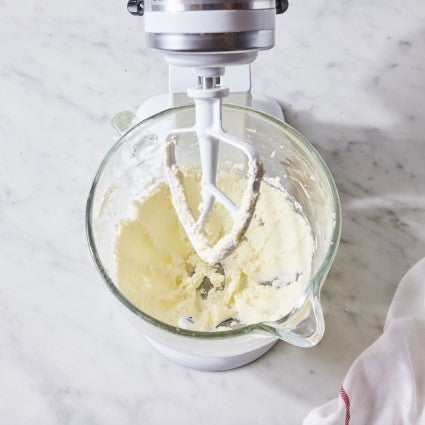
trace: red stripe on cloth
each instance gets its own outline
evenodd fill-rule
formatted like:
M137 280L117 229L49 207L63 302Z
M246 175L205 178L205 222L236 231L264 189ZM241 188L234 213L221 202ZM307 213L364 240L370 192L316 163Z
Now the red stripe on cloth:
M340 390L340 395L343 400L345 404L346 409L345 424L345 425L349 425L350 421L350 400L348 395L342 386Z

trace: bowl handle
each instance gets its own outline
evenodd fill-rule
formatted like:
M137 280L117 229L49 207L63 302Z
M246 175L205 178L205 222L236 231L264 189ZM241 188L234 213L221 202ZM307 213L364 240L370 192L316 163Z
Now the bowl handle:
M300 347L311 347L316 345L322 338L324 334L325 328L324 318L319 296L315 295L310 292L301 307L294 313L283 324L276 323L272 325L273 329L273 333L283 340Z
M134 113L130 111L123 111L116 114L111 120L111 124L114 129L116 133L116 139L121 137L136 124L136 117Z

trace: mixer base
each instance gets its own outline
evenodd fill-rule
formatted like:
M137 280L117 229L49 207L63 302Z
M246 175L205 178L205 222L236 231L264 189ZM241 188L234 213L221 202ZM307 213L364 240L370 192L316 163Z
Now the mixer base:
M268 351L276 344L277 340L273 341L266 345L249 352L238 355L223 357L201 357L192 355L184 354L166 347L151 339L145 336L155 349L170 360L176 363L188 368L206 371L221 371L238 368L254 361L263 355Z

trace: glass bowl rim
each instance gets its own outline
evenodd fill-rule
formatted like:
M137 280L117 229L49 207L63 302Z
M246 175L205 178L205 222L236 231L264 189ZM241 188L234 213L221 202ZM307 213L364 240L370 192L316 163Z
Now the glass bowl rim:
M91 254L97 268L108 288L121 303L135 315L156 327L170 332L176 335L194 338L211 340L236 337L257 332L264 332L278 336L276 329L284 323L303 306L308 292L313 285L313 296L319 297L322 280L326 275L335 257L339 243L341 228L341 207L338 192L332 174L324 161L313 145L309 142L296 130L286 123L268 114L250 107L225 103L222 108L248 113L266 120L277 126L306 148L309 153L323 170L330 188L334 209L334 225L331 240L320 266L308 284L302 298L303 302L299 302L291 311L281 318L275 321L261 322L244 326L239 328L222 331L198 331L185 329L165 323L144 312L130 301L117 287L103 265L97 250L93 231L92 218L93 202L99 180L105 168L116 151L126 143L126 136L140 127L146 126L151 121L176 113L194 108L193 104L169 108L140 121L123 134L120 138L108 151L100 164L93 181L87 200L85 217L86 233Z

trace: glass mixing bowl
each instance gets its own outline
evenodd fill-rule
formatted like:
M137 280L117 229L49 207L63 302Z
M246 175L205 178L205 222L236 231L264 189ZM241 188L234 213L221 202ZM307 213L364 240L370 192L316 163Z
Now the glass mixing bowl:
M124 135L110 150L102 162L96 175L87 202L86 221L89 244L96 265L103 279L132 321L155 346L166 355L187 366L213 370L235 367L253 360L266 351L279 339L304 347L313 346L319 342L324 332L324 322L320 300L320 290L336 253L340 235L340 205L336 186L326 165L315 149L295 130L285 123L258 111L241 106L223 105L223 126L225 130L252 144L263 159L266 177L278 177L282 185L301 206L313 232L315 248L312 264L312 278L299 294L298 298L285 315L276 321L258 323L234 329L212 332L195 331L181 328L164 323L147 314L131 302L120 289L115 274L114 246L120 220L131 217L131 205L133 201L142 198L153 179L165 179L163 144L166 135L171 129L188 127L194 124L194 106L185 106L166 110L139 123ZM180 164L195 164L199 162L199 155L194 134L187 134L179 141L177 154ZM239 152L222 144L220 150L220 163L239 162L244 160Z

